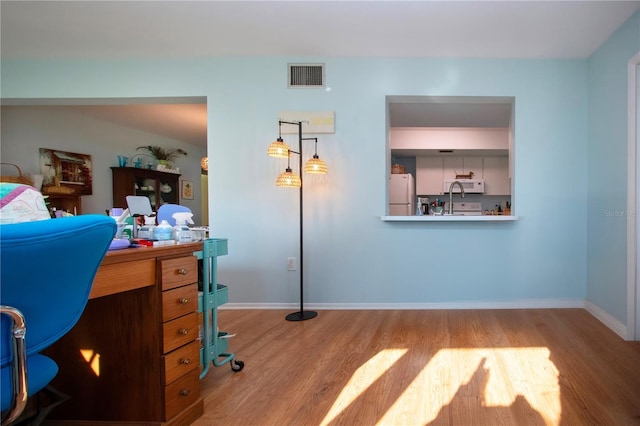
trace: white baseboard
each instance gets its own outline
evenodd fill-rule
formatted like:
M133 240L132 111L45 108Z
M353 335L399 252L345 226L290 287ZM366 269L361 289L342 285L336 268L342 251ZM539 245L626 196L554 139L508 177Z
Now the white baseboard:
M424 303L309 303L304 305L305 309L314 310L427 310L450 309L534 309L567 308L585 308L585 301L581 299L526 299L524 300L498 301L467 301ZM228 303L220 307L221 309L299 309L299 303Z
M626 326L608 313L590 301L585 301L585 309L609 328L622 338L627 339Z
M581 308L585 309L614 332L624 339L626 338L626 326L606 312L591 302L581 299L527 299L523 300L499 301L466 301L431 303L313 303L305 304L305 309L312 310L440 310L447 309L451 310L462 309L542 309ZM227 303L218 309L276 309L299 310L299 303Z

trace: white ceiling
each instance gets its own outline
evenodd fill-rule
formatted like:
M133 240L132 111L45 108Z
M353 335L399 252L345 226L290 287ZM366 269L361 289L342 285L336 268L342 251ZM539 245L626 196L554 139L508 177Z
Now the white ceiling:
M0 4L0 51L2 59L33 58L124 58L232 56L339 56L537 58L587 58L625 21L640 7L640 1L353 1L82 1L16 1L2 0ZM112 106L85 108L86 113L199 145L206 145L206 104L188 106L175 104L162 106L140 105L120 110ZM205 119L184 122L181 108L190 108L190 113ZM138 116L143 117L144 122L133 119ZM412 125L406 121L395 125Z
M371 56L531 58L586 58L640 6L638 1L310 1L3 1L1 5L2 58L42 58L169 57L267 55Z

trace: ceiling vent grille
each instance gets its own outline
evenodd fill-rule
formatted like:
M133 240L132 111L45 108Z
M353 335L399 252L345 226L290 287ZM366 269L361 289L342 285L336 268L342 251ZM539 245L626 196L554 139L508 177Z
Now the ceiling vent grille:
M325 68L324 64L288 64L288 87L302 88L321 87L325 87Z

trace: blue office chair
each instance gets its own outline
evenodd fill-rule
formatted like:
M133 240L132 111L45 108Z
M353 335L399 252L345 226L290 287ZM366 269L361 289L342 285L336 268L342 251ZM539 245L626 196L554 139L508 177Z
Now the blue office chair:
M167 203L160 206L157 211L157 223L160 224L162 220L167 220L170 226L175 226L176 222L172 215L178 212L185 212L192 213L191 209L185 206L180 205L176 204L171 204Z
M87 303L96 272L116 232L116 225L114 219L101 215L82 215L56 219L0 225L0 291L1 317L0 342L1 392L0 397L3 425L12 422L22 414L28 398L47 386L57 373L58 367L54 360L40 353L68 332L78 321Z

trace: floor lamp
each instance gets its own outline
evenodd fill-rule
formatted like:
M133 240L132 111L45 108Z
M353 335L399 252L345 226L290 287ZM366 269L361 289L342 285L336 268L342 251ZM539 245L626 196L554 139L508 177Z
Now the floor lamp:
M302 133L302 129L303 121L291 122L279 120L278 125L279 136L276 141L269 146L267 152L269 156L280 158L287 158L287 167L285 171L279 175L276 181L276 186L280 187L299 188L299 242L300 260L299 265L300 275L299 279L300 287L300 310L296 312L289 314L284 318L289 321L301 321L313 318L317 316L317 312L313 311L304 310L304 298L303 269L304 265L303 250L303 188L302 173L303 169L302 158L302 140L315 140L315 152L313 157L304 165L304 172L312 174L326 174L328 170L325 162L318 157L317 152L317 138L303 138ZM281 136L281 128L283 124L288 125L294 125L298 127L298 151L293 151L283 140ZM300 176L293 172L290 166L290 162L291 154L297 154L299 158L299 168Z

